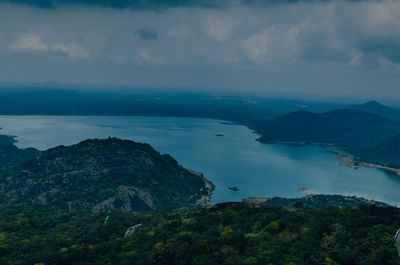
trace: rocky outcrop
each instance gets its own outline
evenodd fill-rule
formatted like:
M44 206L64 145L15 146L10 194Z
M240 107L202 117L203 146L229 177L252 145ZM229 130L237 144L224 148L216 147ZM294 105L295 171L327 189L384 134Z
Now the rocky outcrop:
M187 170L181 166L169 155L162 155L149 145L115 138L109 138L104 140L87 140L72 146L60 146L43 152L37 157L5 171L0 177L0 189L4 196L13 201L23 200L57 207L57 208L70 211L78 210L107 211L118 209L129 211L164 210L190 206L207 202L210 198L214 186L202 174Z

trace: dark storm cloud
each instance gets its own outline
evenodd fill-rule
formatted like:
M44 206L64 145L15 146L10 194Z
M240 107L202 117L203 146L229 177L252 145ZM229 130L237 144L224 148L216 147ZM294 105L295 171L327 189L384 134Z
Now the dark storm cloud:
M362 41L358 42L358 43L357 47L363 52L369 54L381 56L386 58L395 63L400 63L400 40L375 40L371 41L367 41L369 42Z
M341 51L330 49L326 47L319 47L311 46L303 49L302 54L302 55L305 60L314 61L327 61L332 62L345 63L349 61L350 60L349 55Z
M192 7L215 8L223 8L228 6L233 3L251 6L267 6L272 5L293 3L306 2L312 3L313 2L329 2L334 0L241 0L237 1L231 0L0 0L0 2L19 4L25 4L42 8L55 8L67 5L85 5L106 7L115 8L149 9L155 10L173 7ZM343 1L356 2L367 1L369 0L345 0Z
M400 80L400 41L400 0L366 1L336 0L253 0L249 1L231 0L148 1L88 0L10 0L6 3L0 1L0 81L17 82L40 82L52 80L62 83L159 87L177 87L243 91L247 93L281 93L316 95L360 96L399 95L398 84Z
M25 4L38 7L45 8L55 8L60 7L66 5L84 5L117 8L147 9L160 9L172 7L207 7L214 8L221 7L225 6L225 1L219 0L0 0L0 2L12 3L17 4Z
M152 29L148 28L140 28L142 29L138 29L134 34L134 36L142 40L153 40L158 38L158 36L157 32Z

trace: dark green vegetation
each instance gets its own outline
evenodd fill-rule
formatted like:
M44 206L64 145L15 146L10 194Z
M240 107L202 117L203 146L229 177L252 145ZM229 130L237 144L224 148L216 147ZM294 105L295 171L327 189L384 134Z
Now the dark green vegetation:
M279 115L292 111L305 108L319 112L342 106L344 104L320 103L307 101L276 99L271 99L228 96L224 97L204 94L172 93L160 92L151 94L146 90L138 88L133 92L129 92L133 88L125 89L115 88L110 92L96 92L80 87L64 89L53 84L47 86L23 88L19 87L3 87L0 96L0 115L132 115L155 116L198 117L220 119L240 123L254 128Z
M375 101L370 101L364 104L350 106L350 108L362 111L364 111L377 114L389 119L397 121L400 121L400 111L396 109L383 105Z
M270 141L293 142L303 142L306 144L330 144L344 147L357 148L370 147L382 141L391 137L400 131L400 124L382 117L376 114L350 109L339 109L319 114L306 111L296 111L276 118L259 131L262 135L261 140L266 142Z
M76 212L55 211L45 206L0 204L0 264L33 264L37 263L50 264L166 264L230 264L235 265L248 264L303 264L310 265L317 264L370 265L400 264L394 244L394 234L400 226L400 209L375 207L343 208L329 207L318 211L307 208L290 209L255 205L244 203L229 203L216 206L196 209L186 213L165 214L157 213L149 214L113 211L105 225L106 213ZM138 223L143 225L127 239L122 239L127 228Z
M211 194L213 187L201 174L189 171L181 167L170 155L162 155L153 149L150 145L114 138L110 138L103 140L87 140L72 146L61 146L42 152L35 158L16 165L7 170L0 175L0 181L1 193L7 200L16 202L25 201L54 206L60 209L71 211L78 210L105 211L116 209L122 209L127 211L168 210L206 202Z
M359 109L370 110L370 112L357 110L356 107L345 109L340 109L318 114L306 111L297 111L276 118L258 129L262 136L260 140L264 142L278 142L297 144L317 144L334 146L345 150L353 155L356 162L364 162L396 168L400 168L400 122L386 118L373 112L386 112L385 116L390 116L388 111L396 116L397 110L385 107L377 103L371 102L366 104L357 106Z
M19 163L33 158L39 154L39 151L33 148L21 149L17 148L14 144L15 140L13 136L0 135L0 172L14 165Z
M367 200L359 197L352 196L330 195L324 195L318 194L316 195L310 194L306 196L299 198L279 198L281 197L266 198L250 197L243 200L251 203L257 203L268 206L283 206L288 208L307 207L312 208L318 210L325 208L329 206L333 206L342 208L347 207L373 206L384 207L388 207L389 205L384 203L371 200Z
M400 209L389 207L377 207L373 205L388 206L355 198L337 196L317 196L304 199L291 199L273 198L268 202L274 206L243 203L226 203L213 206L192 208L196 204L207 201L213 187L200 174L191 172L179 166L175 160L168 155L161 155L149 145L113 138L103 140L87 140L69 147L61 146L40 153L37 157L15 165L1 174L0 219L0 264L161 264L269 264L350 264L400 264L394 244L394 234L400 226ZM124 239L126 229L137 224L143 224L132 235ZM332 204L343 206L352 206L366 205L359 208L346 208L326 207ZM277 205L285 205L293 208L289 209Z
M227 203L214 206L191 208L197 204L208 200L213 186L199 174L184 169L169 155L161 155L148 145L113 138L105 140L87 140L71 147L60 146L38 154L37 150L20 150L13 145L13 137L0 138L4 151L2 155L3 170L0 174L0 264L197 264L283 264L287 265L302 264L349 264L400 264L394 244L394 234L400 227L400 209L352 197L332 196L316 196L299 199L274 198L263 204ZM189 106L193 101L181 99L171 105L164 98L156 110L139 99L132 107L130 98L118 107L115 115L127 110L131 114L156 115L165 110L164 115L183 116L207 116L243 123L261 132L265 140L325 144L343 147L367 161L378 161L382 164L392 161L396 164L399 147L399 123L375 114L354 109L336 110L321 114L302 111L286 115L268 123L270 112L259 112L263 107L252 102L244 103L238 109L236 101L210 102L205 99L195 108ZM122 98L109 105L101 97L93 99L94 104L78 100L80 111L94 109L101 105L106 111L115 109L115 102L123 102ZM74 106L58 103L50 98L45 99L59 109L58 114L76 114ZM140 223L141 227L127 239L123 238L127 228ZM41 112L40 102L31 99L25 107ZM327 207L331 205L353 208Z
M354 153L363 161L369 162L393 168L400 168L400 132L392 137L377 144L372 147L365 150L365 149L360 150Z

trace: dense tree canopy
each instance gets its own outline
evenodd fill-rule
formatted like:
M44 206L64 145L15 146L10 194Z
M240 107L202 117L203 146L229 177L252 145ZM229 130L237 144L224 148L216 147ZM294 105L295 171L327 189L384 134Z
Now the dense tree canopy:
M243 203L225 204L200 208L182 213L140 213L116 211L109 213L73 212L65 212L41 206L25 205L11 205L4 203L0 205L0 264L11 264L236 264L363 264L400 264L394 244L394 234L400 226L400 209L377 207L344 208L330 207L318 211L307 208L289 209L281 207L272 207ZM128 238L124 239L126 228L139 223L144 224ZM105 224L105 218L110 216Z

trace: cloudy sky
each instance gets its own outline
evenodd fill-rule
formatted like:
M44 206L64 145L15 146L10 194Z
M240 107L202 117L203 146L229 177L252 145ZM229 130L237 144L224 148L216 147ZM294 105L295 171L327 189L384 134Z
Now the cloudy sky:
M396 0L307 0L241 0L146 0L111 1L103 0L0 0L0 82L22 83L55 81L61 84L76 84L111 87L116 86L142 87L202 91L228 92L255 95L324 98L355 98L400 99L400 1Z

